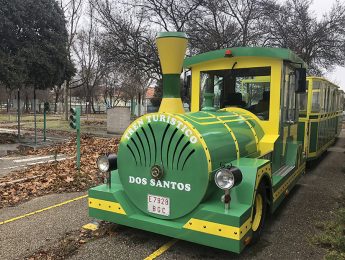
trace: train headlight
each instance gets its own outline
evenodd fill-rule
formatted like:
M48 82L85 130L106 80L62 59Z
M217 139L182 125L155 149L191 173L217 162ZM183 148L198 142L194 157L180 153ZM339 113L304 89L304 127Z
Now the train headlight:
M107 156L103 155L101 156L97 159L97 165L98 169L102 172L107 172L109 169L109 161Z
M102 172L106 172L114 170L118 169L117 168L117 158L116 154L109 154L108 156L104 155L100 156L97 160L97 165L98 169Z
M215 182L217 186L221 189L226 190L228 190L239 184L242 180L242 175L241 171L237 168L236 167L232 167L230 168L222 168L217 171L215 175Z

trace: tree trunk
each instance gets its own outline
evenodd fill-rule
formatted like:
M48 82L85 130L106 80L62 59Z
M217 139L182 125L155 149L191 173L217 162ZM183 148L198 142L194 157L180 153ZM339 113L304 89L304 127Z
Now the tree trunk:
M57 113L57 105L59 96L59 92L58 90L55 94L55 102L54 109L54 113Z
M91 98L91 105L94 115L96 112L94 105L94 100L95 99Z
M68 121L69 117L68 119L68 112L69 114L68 107L68 91L70 83L70 82L68 79L66 82L65 80L64 89L64 107L65 121Z
M138 105L137 103L138 107L138 117L142 116L141 115L141 94L139 91L138 96L138 103L137 101Z
M25 112L28 113L29 113L29 98L27 92L25 95Z

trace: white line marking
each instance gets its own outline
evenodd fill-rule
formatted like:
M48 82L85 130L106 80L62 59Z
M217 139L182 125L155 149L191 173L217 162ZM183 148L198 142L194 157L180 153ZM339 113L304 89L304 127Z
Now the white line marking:
M51 163L57 161L61 161L74 158L75 157L68 157L66 158L59 158L55 160L56 159L52 159L47 161L42 161L30 163L25 164L21 165L8 167L4 168L1 169L3 170L13 169L15 168L22 167L27 168L27 166L31 166L39 164L47 163Z
M50 156L46 156L32 157L23 159L13 160L14 163L18 163L22 162L35 161L35 160L46 159L51 158L55 155L48 155Z

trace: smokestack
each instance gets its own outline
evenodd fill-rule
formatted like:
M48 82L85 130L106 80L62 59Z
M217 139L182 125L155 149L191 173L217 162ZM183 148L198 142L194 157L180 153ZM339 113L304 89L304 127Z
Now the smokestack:
M179 32L163 32L158 34L156 41L159 56L163 75L163 98L158 112L179 113L184 113L183 105L180 94L180 75L182 70L183 62L187 46L187 37L185 33Z

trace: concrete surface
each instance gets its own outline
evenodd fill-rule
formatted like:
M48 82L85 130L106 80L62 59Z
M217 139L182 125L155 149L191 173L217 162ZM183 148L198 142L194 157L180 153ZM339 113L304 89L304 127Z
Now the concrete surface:
M129 107L116 107L108 109L107 110L107 131L108 133L121 134L125 131L130 124L130 119L131 115Z
M23 259L24 256L34 252L42 246L45 245L53 244L62 237L67 232L78 229L83 225L89 222L87 203L87 199L86 198L52 209L12 222L0 225L0 259L4 260L11 259ZM67 194L55 194L37 198L13 208L9 207L0 209L0 222L62 202L86 194L84 193L71 193Z

